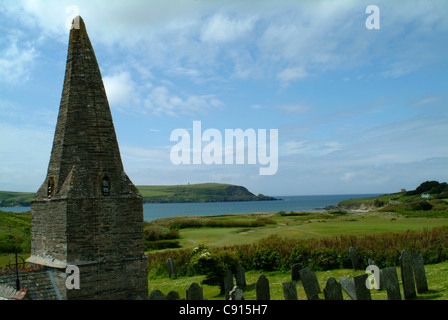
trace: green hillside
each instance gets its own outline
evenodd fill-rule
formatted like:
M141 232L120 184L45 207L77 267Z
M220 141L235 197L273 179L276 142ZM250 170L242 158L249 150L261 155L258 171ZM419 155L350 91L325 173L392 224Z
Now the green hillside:
M382 195L374 197L351 199L342 201L335 206L329 207L326 209L357 210L371 210L375 209L384 212L394 212L409 215L423 215L427 217L441 214L445 216L448 212L448 186L446 182L440 183L436 181L426 181L414 190Z
M145 203L199 202L245 201L270 200L275 200L274 198L260 194L255 195L249 191L245 187L227 184L213 183L201 183L203 184L175 185L171 185L137 186L143 197ZM0 191L0 207L31 206L30 201L35 193L23 192L18 192Z
M30 206L30 204L32 197L33 199L34 193L30 192L16 192L4 191L0 191L0 207L5 207L26 206Z
M213 183L203 183L201 184L178 185L170 186L137 186L143 197L145 203L191 202L212 202L235 201L275 200L274 198L262 195L255 195L249 191L245 187L227 184Z
M17 213L0 211L0 254L6 252L13 252L16 250L19 252L29 252L30 248L30 240L31 220L31 216L30 211L21 213Z

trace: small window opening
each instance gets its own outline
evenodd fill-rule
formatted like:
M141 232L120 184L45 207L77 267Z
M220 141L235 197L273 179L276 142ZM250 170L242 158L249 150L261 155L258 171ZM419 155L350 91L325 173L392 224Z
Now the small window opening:
M102 195L103 194L105 196L109 196L110 194L110 183L108 178L106 177L104 177L101 182Z
M54 195L54 177L50 177L48 181L47 191L47 195L49 199L50 198Z

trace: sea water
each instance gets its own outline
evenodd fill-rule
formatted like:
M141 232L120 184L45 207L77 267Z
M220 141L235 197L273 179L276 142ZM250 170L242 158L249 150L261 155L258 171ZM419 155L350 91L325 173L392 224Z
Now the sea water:
M214 215L243 213L262 212L276 212L283 211L288 212L292 211L323 210L328 206L335 205L344 200L376 196L380 194L347 194L345 195L320 195L298 196L276 196L276 198L281 200L265 201L247 201L225 202L178 203L147 203L143 205L144 213L144 220L148 222L156 219L176 216L199 215ZM31 210L31 207L0 207L1 211L23 212Z

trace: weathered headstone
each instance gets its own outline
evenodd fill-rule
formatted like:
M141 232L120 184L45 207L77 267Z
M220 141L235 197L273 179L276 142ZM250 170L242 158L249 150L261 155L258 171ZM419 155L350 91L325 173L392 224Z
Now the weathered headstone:
M223 283L225 296L227 301L229 297L229 292L233 289L234 285L233 279L233 275L231 271L227 269L224 275L224 279Z
M270 300L270 294L269 281L264 274L260 274L260 275L256 283L256 296L257 300Z
M286 282L282 284L283 286L284 300L298 300L297 289L297 285L295 281L289 281L291 282Z
M352 263L352 265L354 270L358 270L362 268L361 267L357 253L355 248L351 246L350 245L349 252L350 259Z
M291 281L300 281L300 271L303 267L302 264L298 263L296 263L292 265L291 270Z
M404 299L413 299L416 295L415 285L414 278L414 274L412 264L412 257L408 254L406 250L402 250L401 255L399 259L400 263L402 283L403 287Z
M157 289L153 289L155 290L152 290L149 296L149 300L166 300L166 298L164 294L159 290Z
M428 291L428 287L425 270L423 260L422 253L417 253L419 254L413 254L411 255L413 266L416 287L418 293L423 293L427 291Z
M166 300L180 300L180 297L178 292L174 291L170 291L166 296Z
M382 270L382 274L383 276L381 280L384 284L383 285L385 289L387 294L388 300L401 300L401 296L398 277L397 272L395 267L390 267L392 268L386 268Z
M246 283L245 270L243 266L239 265L237 268L236 275L235 274L236 281L236 285L241 288L245 288L246 287Z
M174 260L170 257L167 261L167 266L169 278L171 278L173 276L174 279L177 279L176 267L175 266Z
M344 277L340 277L340 284L342 289L352 300L356 300L356 294L354 280Z
M189 300L203 300L203 289L196 283L194 281L186 291L186 299Z
M318 294L320 291L320 287L317 278L316 274L313 272L308 268L305 268L300 270L300 277L308 300L317 300L318 298Z
M327 279L326 284L326 285L323 290L324 294L325 300L343 300L342 290L341 286L337 281L335 278L331 277Z
M236 286L229 292L229 300L244 300L243 295L244 292L243 291L240 287Z
M371 289L367 288L366 281L367 280L369 275L367 273L354 277L354 284L355 290L356 300L371 300L371 295L370 290Z

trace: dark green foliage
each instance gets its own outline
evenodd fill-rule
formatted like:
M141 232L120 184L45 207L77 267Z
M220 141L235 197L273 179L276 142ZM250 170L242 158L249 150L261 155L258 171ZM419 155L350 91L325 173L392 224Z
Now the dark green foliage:
M202 282L203 284L219 286L223 294L224 286L224 276L226 271L229 270L233 273L235 273L237 267L240 263L238 256L234 252L228 251L213 251L202 245L200 245L192 251L189 265L194 274L202 274L207 276Z
M375 208L376 207L381 207L385 205L385 202L381 200L377 199L374 201Z
M144 232L144 236L145 240L150 241L164 240L173 239L177 239L180 237L179 234L179 230L175 228L170 228L163 226L154 225L150 225L147 223L145 223Z
M166 227L167 226L153 225L145 222L144 231L145 246L145 250L167 249L168 248L180 248L179 241L172 239L179 239L180 237L178 229Z
M150 241L146 241L145 239L145 251L155 250L166 249L171 248L169 249L179 248L181 247L178 240L164 240Z
M437 181L426 181L421 184L415 190L407 192L407 195L419 195L423 193L424 193L432 195L437 195L442 198L444 198L448 197L448 185L446 182L440 183Z
M416 211L422 210L425 211L431 210L433 206L427 201L421 200L423 201L419 201L411 205L411 210Z

